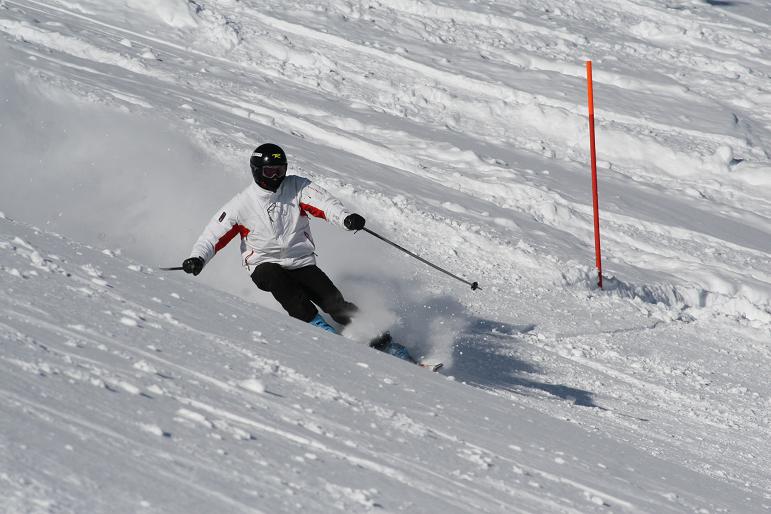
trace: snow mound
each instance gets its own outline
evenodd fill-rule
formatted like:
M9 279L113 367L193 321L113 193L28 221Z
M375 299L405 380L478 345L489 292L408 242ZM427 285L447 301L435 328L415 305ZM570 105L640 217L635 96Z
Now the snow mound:
M131 9L135 9L157 18L170 26L177 28L189 28L197 26L197 22L194 16L191 12L191 2L184 0L125 0L125 5Z

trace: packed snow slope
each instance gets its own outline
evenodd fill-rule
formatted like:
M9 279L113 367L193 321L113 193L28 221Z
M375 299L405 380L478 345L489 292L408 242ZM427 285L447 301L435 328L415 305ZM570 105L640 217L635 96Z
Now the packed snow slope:
M0 511L179 511L638 512L763 512L771 509L771 67L771 7L765 1L630 0L550 2L426 0L356 1L0 0L0 473ZM246 160L257 143L278 142L290 154L290 172L310 176L368 219L369 227L484 288L476 292L368 237L314 224L320 264L366 314L340 339L287 318L268 295L259 294L229 247L197 279L158 272L157 265L179 265L212 213L250 180ZM605 290L596 287L589 178L584 60L594 60ZM442 377L369 350L360 341L386 326L416 354L446 362Z
M0 218L0 259L4 285L0 295L0 334L3 372L0 384L3 512L360 512L380 509L389 512L693 512L760 511L768 502L745 485L709 477L655 456L606 433L604 418L627 424L660 424L596 406L588 393L556 387L557 394L575 395L575 409L590 410L597 426L590 427L558 414L560 407L544 413L502 393L491 395L287 317L279 318L238 298L159 273L115 255ZM514 327L481 325L476 330L497 329L495 337L523 338ZM481 377L500 361L481 362L479 345L470 352ZM469 362L458 369L468 375Z

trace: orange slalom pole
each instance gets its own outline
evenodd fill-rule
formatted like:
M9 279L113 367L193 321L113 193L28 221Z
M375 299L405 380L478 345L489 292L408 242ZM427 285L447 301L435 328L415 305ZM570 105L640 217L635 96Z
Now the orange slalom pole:
M591 163L593 204L595 242L596 264L598 272L598 287L602 290L602 268L599 217L598 196L597 175L595 133L595 122L593 92L592 67L592 63L589 59L586 63L588 90L588 99L589 121Z

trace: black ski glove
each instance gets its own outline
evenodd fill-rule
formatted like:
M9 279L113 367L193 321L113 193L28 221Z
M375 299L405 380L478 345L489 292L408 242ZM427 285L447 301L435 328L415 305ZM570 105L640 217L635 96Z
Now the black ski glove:
M360 230L364 228L365 224L365 220L360 214L354 213L349 215L344 219L344 223L345 227L349 230Z
M189 274L196 276L201 272L205 264L204 260L200 257L192 257L185 260L182 266L184 271Z

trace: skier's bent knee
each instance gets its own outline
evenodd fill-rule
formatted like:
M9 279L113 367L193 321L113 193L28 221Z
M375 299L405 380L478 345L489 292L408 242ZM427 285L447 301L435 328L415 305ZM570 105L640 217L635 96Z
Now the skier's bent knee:
M262 263L256 267L251 276L252 280L258 288L264 291L271 291L275 289L277 280L283 270L281 266L275 263Z

